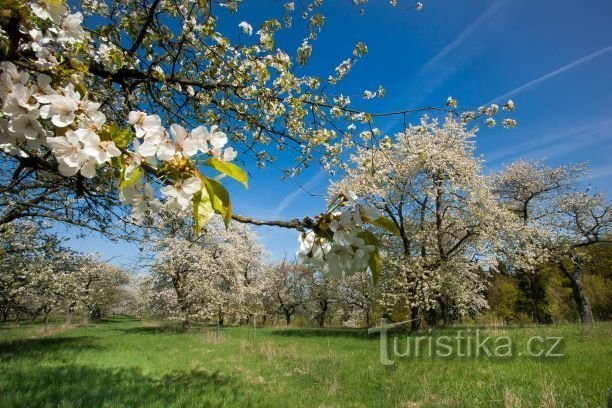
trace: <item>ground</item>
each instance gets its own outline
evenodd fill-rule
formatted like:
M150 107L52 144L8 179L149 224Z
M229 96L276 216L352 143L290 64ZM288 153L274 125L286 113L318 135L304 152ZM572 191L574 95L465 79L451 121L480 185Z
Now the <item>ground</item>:
M125 317L113 317L94 325L69 328L52 328L46 335L38 324L0 324L0 407L49 407L191 407L195 406L218 407L268 406L289 407L421 407L465 406L546 407L601 407L607 404L611 385L612 350L610 346L612 324L604 323L586 326L576 325L483 330L480 335L509 336L514 342L514 357L396 357L393 367L380 364L380 339L375 335L369 336L362 330L257 328L254 349L252 328L223 328L218 336L213 328L200 327L190 334L178 333L170 322L140 321ZM530 336L564 337L559 350L565 356L551 358L518 356ZM425 337L455 336L459 329L465 332L468 328L455 328L447 331L424 332ZM401 349L405 347L407 333L399 336Z

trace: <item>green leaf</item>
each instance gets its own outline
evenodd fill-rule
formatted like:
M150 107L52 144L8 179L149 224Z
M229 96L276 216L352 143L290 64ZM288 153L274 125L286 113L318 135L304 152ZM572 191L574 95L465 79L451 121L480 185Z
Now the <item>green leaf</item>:
M402 237L400 231L396 224L388 218L384 216L380 216L380 217L374 220L367 221L371 224L375 226L383 229L388 232L389 232L398 237Z
M196 234L199 235L203 226L207 224L215 212L212 205L208 192L204 189L194 195L193 208L194 213L195 229Z
M127 147L135 137L135 133L128 127L123 129L120 129L117 124L114 123L104 128L105 129L100 133L102 140L112 140L118 148L122 149L126 149Z
M71 58L69 62L71 67L86 74L90 73L89 72L89 66L85 64L81 61L75 58Z
M367 245L372 245L376 248L370 254L368 265L372 274L372 279L374 284L377 284L381 274L382 270L382 261L381 256L379 251L380 243L377 237L370 231L364 230L357 235L364 240Z
M219 214L221 215L224 221L226 228L228 228L232 215L232 208L229 193L221 183L213 179L203 178L204 186L209 196L212 208Z
M219 160L215 158L210 158L204 163L208 166L211 167L228 176L240 182L248 189L248 177L246 172L238 166L232 163L224 161Z
M142 169L139 165L133 172L129 179L125 179L125 172L127 169L127 167L123 168L121 174L121 180L119 186L120 190L131 186L141 179L142 173Z
M376 285L379 281L382 270L382 261L380 253L377 247L370 255L368 263L370 270L371 270L373 283Z

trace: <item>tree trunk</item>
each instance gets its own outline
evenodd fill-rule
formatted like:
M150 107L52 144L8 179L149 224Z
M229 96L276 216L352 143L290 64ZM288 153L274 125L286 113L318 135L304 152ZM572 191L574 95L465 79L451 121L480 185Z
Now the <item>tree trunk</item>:
M72 321L73 318L74 304L71 304L68 308L66 315L66 320L65 324L68 325L70 325Z
M48 331L48 322L49 312L46 312L44 316L44 332L47 333Z
M583 272L582 265L579 260L573 260L574 272L570 272L562 262L558 263L562 271L569 279L572 290L572 294L576 304L580 318L581 323L593 323L594 319L589 299L587 297L584 291L583 280Z
M373 326L373 321L372 312L369 302L366 306L365 311L366 323L366 327L369 328Z
M2 305L0 308L0 321L5 322L8 320L9 313L10 311L10 307L7 303L6 305Z
M186 317L182 322L182 330L185 334L186 333L190 331L190 323L188 319Z
M319 328L323 328L325 324L325 320L328 307L328 303L326 299L322 300L321 299L319 303L320 305L320 312L317 317Z
M418 331L421 327L421 315L420 308L417 306L411 308L411 330L414 331Z
M285 313L286 323L286 327L290 327L291 321L291 314L287 313Z
M221 312L219 312L218 321L219 326L223 327L224 323L224 314Z

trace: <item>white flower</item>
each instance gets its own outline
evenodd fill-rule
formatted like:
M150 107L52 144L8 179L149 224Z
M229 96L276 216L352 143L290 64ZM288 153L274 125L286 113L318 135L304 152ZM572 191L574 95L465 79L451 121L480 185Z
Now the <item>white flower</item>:
M251 36L253 32L253 29L251 25L245 21L242 21L239 25L239 26L244 34Z
M374 99L378 93L367 90L365 92L364 90L363 98L368 100L370 99Z
M195 155L198 151L199 145L198 140L191 135L186 130L183 126L176 124L172 124L170 127L170 133L172 134L175 145L175 149L177 152L181 152L188 157Z
M228 147L224 149L222 154L220 158L224 161L230 161L234 160L237 156L237 152L231 147Z
M21 150L18 146L19 141L21 141L23 135L13 133L8 130L8 121L4 118L0 118L0 150L1 150L10 155L26 157L26 153Z
M95 177L96 173L96 161L92 158L81 153L81 159L80 174L85 177L87 178L91 178Z
M212 125L209 134L209 142L212 147L211 152L215 157L219 157L222 149L228 141L228 139L225 133L217 130L219 128L215 125Z
M509 111L513 111L515 108L515 103L511 99L506 102L506 103L503 107L504 110Z
M496 104L491 104L490 107L486 108L485 112L486 114L487 115L491 117L497 114L499 109L499 106Z
M0 62L0 68L2 72L0 79L4 88L5 87L9 90L5 93L9 93L12 89L13 85L18 83L25 84L27 83L29 75L26 71L19 71L16 66L12 63L7 61Z
M230 161L236 158L237 154L235 150L231 148L225 149L230 151L226 152L223 151L223 147L227 144L228 140L227 135L223 132L219 131L217 124L210 127L210 131L203 126L199 126L192 131L192 136L197 142L199 150L210 154L217 158L227 161Z
M150 184L147 183L143 184L134 184L122 190L120 197L123 202L132 206L132 216L136 218L140 218L149 210L152 212L157 212L161 206L161 202L155 197L155 193L153 188Z
M78 129L76 132L80 140L83 144L83 153L94 159L97 164L102 164L110 161L112 157L118 157L121 153L113 141L101 141L99 136L93 131L89 129Z
M59 32L57 37L57 41L61 43L66 42L72 44L77 42L81 42L84 40L85 32L81 25L83 21L83 15L79 12L72 14L67 15L62 22L61 27L62 28Z
M65 5L63 0L40 0L36 3L32 3L30 6L35 15L44 20L47 19L51 20L55 23L59 23L61 17L67 13L68 9Z
M177 152L176 147L174 143L169 137L165 129L164 132L160 135L159 139L159 143L157 147L157 151L156 155L159 160L166 161L173 159ZM149 141L145 140L145 143Z
M7 95L2 110L3 113L10 116L17 116L26 113L26 114L34 110L38 109L39 105L38 101L34 97L30 88L18 83L13 85L12 92Z
M50 103L40 108L40 112L42 119L50 119L53 124L58 127L65 127L73 123L76 117L75 112L78 109L81 102L81 96L74 88L74 84L69 84L64 90L63 95L47 95L44 100L48 101Z
M85 128L93 130L94 132L98 132L102 130L103 126L106 121L106 117L103 112L97 111L89 115L80 115L79 120L79 128Z
M155 137L151 136L144 140L144 141L141 145L136 138L133 142L133 149L135 154L143 159L151 159L156 157L158 147L161 142L161 135Z
M76 131L68 130L65 136L51 137L47 137L47 144L52 150L59 163L59 170L62 175L67 176L71 176L77 173L81 164L81 154L82 146Z
M148 133L153 133L157 134L161 132L162 129L161 124L161 118L157 115L147 115L146 113L137 111L131 111L129 114L129 123L134 126L135 132L137 137L142 138Z
M38 111L33 111L32 113L26 114L22 114L12 119L9 123L9 130L16 133L23 134L26 139L33 141L38 140L39 136L44 136L46 132L45 131L37 119L39 118Z
M417 11L421 11L423 8L423 4L421 2L417 2L415 7Z
M169 207L185 210L190 206L193 195L201 189L201 182L200 178L193 176L184 181L180 181L173 185L168 185L161 188L160 190L164 195L170 199L168 203Z
M485 123L487 126L492 128L493 127L496 125L496 121L492 118L490 117L485 120Z
M517 124L516 120L507 118L502 120L502 123L505 128L512 128L516 127Z

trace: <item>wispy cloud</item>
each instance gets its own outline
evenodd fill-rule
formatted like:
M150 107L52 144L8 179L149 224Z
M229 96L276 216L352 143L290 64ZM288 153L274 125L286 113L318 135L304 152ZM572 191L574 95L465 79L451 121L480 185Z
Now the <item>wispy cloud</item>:
M282 215L284 211L296 201L301 195L309 193L309 190L318 185L321 180L325 177L327 173L323 170L321 170L303 185L297 188L283 198L274 210L274 214L278 216Z
M531 140L495 150L486 154L488 165L500 164L514 158L523 157L528 157L538 159L547 159L547 160L580 150L585 149L595 144L601 144L605 141L609 141L612 135L612 119L605 118L601 120L590 121L586 124L569 127L540 135L534 136Z
M492 17L504 6L507 0L496 0L449 43L424 64L408 85L406 89L395 99L394 103L405 108L406 98L409 97L411 106L418 106L432 93L457 72L465 67L484 46L483 41L468 41L471 48L466 49L465 44L476 31L482 33L484 25L492 21ZM391 121L382 129L385 134L398 125L403 120L399 117ZM478 38L487 38L485 35ZM454 52L461 49L460 53Z
M608 178L612 176L612 164L608 164L600 166L592 168L591 168L589 173L586 177L587 180L593 180L603 178Z
M487 102L487 105L496 101L504 100L505 98L516 95L534 87L560 74L592 60L612 50L612 46L607 46L586 56L585 56L567 64L540 77L524 84L504 94L492 99L491 101Z
M451 54L454 50L460 47L470 36L473 33L478 29L486 22L503 6L506 1L504 0L497 0L482 13L468 26L450 43L441 50L423 66L421 71L425 72L433 68L443 61L447 55Z

